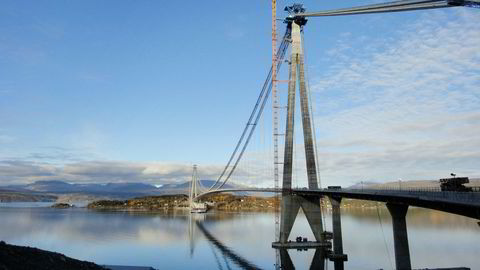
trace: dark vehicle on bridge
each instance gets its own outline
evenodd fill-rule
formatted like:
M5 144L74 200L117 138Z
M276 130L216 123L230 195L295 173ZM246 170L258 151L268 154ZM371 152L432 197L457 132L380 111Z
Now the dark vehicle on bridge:
M469 183L469 178L467 177L455 177L451 178L444 178L439 180L440 184L441 191L450 191L469 192L473 190L471 189L473 188L464 186L464 184Z
M341 189L341 186L328 186L327 188L328 190L332 190L333 189L334 190Z

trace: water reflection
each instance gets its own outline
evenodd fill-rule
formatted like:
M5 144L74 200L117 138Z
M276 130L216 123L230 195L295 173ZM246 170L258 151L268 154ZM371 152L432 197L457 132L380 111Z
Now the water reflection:
M196 221L195 223L198 228L199 228L201 232L206 238L209 242L213 244L216 248L220 250L224 257L225 258L227 258L231 260L236 264L243 269L261 269L255 265L234 252L233 250L225 246L222 242L217 239L203 226L202 222Z
M82 209L19 208L0 208L0 239L13 244L34 246L44 249L63 253L69 256L102 264L145 265L160 269L246 269L234 261L233 256L240 258L250 266L265 269L273 269L276 259L275 250L270 247L274 239L274 213L245 213L211 212L191 219L190 213L183 211L153 212L105 212ZM407 218L412 264L415 268L464 266L479 270L477 258L480 257L480 229L475 220L428 210L410 209ZM345 269L391 269L389 258L393 258L393 243L390 218L387 211L380 209L380 219L383 225L382 231L376 209L366 209L360 210L344 209L342 216L342 225L345 253L349 254L349 260L345 265ZM290 250L280 252L286 266L290 264L298 269L314 269L333 268L333 263L324 259L325 255L315 250L302 251ZM313 238L304 216L300 216L295 223L292 234ZM331 218L327 213L325 224L331 224ZM201 224L203 230L196 224Z
M326 262L325 250L321 248L316 248L315 251L311 264L309 269L325 269L325 260ZM291 259L291 258L287 249L279 249L278 251L280 254L280 259L281 269L288 269L286 270L296 269L294 264Z
M193 255L195 243L195 231L196 226L203 235L211 244L211 248L213 253L219 270L223 270L223 265L219 259L215 247L221 253L227 269L231 269L229 262L229 260L233 261L236 265L242 269L249 269L253 270L261 268L236 253L233 249L229 248L207 230L203 224L204 219L205 220L204 215L199 216L199 215L192 214L189 219L189 234L191 255ZM310 269L325 269L325 252L322 248L317 248L311 264ZM279 253L281 269L290 270L295 268L287 249L279 249L275 251Z

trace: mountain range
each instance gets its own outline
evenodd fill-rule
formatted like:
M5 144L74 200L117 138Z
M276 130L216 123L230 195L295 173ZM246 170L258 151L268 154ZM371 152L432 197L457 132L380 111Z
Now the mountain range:
M46 181L37 181L33 183L27 184L0 186L0 190L6 191L28 193L64 194L75 194L106 195L126 197L151 195L172 194L176 194L183 193L188 194L190 185L190 181L176 184L166 184L158 187L150 184L142 183L115 183L99 184L93 183L89 184L69 183L63 181L53 180L48 180ZM216 182L212 180L200 180L201 185L207 188L213 185ZM225 184L224 188L234 188L238 186L233 184Z

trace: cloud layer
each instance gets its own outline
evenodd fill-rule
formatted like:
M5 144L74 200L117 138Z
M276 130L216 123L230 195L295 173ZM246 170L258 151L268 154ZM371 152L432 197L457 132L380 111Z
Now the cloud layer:
M321 166L325 180L330 184L354 182L362 180L433 179L444 176L453 171L465 175L480 175L480 91L480 52L477 47L480 42L480 30L475 26L480 18L479 13L461 9L454 12L428 12L417 21L402 27L396 38L380 39L373 43L368 39L350 39L348 34L338 42L342 50L331 50L329 56L337 62L312 84L318 110L316 118ZM347 46L349 42L355 42L355 46Z
M4 160L0 162L0 185L4 185L22 183L29 183L40 180L59 180L68 182L85 183L136 182L141 182L155 184L175 183L189 181L192 174L192 166L185 164L174 164L155 162L144 163L140 162L112 161L83 161L61 165L43 162L12 160ZM199 176L203 179L216 179L220 172L221 166L201 166L198 170Z

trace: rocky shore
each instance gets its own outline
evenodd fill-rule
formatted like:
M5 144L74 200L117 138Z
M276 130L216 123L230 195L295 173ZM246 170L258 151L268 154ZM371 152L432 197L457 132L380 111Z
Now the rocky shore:
M75 207L74 205L67 203L56 203L51 206L53 208L61 209L65 209Z
M28 270L32 269L41 270L62 270L66 269L77 270L105 270L105 268L91 262L77 260L67 257L62 254L58 253L41 250L36 248L19 246L7 244L0 240L0 269L5 270Z

